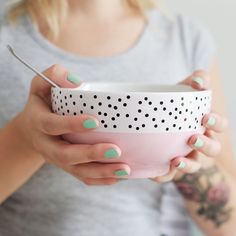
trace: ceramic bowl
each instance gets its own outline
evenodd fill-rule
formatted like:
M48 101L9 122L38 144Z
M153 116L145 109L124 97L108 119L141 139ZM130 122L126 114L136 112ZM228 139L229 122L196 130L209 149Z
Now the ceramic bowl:
M191 150L187 143L188 139L194 134L199 133L203 133L205 130L201 122L204 115L210 112L212 95L210 90L200 91L195 90L188 86L184 85L169 85L147 84L90 82L82 84L80 87L74 89L60 88L52 88L52 111L60 115L72 115L89 114L95 116L100 122L100 126L95 130L83 133L72 133L64 135L64 138L72 143L89 144L108 142L118 145L122 151L122 155L118 162L127 163L131 169L131 173L130 178L144 178L165 175L169 170L169 164L172 159L178 156L186 156Z

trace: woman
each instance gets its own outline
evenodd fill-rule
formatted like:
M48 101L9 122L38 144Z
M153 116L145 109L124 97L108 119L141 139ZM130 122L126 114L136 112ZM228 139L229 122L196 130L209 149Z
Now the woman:
M152 0L60 0L22 0L12 7L7 17L3 17L0 38L1 63L0 116L1 125L0 138L0 203L0 234L5 236L30 235L77 235L81 236L94 235L169 235L190 235L189 216L199 225L206 235L236 235L235 190L236 169L227 132L220 136L222 140L218 141L212 135L212 131L219 132L225 130L226 122L219 114L213 113L204 116L203 123L207 130L204 135L196 135L190 138L189 145L194 149L188 157L179 157L172 160L170 173L165 176L143 180L124 180L131 171L128 165L118 162L121 151L118 146L108 143L92 145L73 145L62 140L59 136L70 131L88 132L99 126L97 118L86 114L75 117L60 117L50 112L50 86L36 76L31 82L32 75L13 59L5 49L5 44L12 44L22 56L43 70L50 65L57 63L65 66L54 65L43 72L61 86L76 87L83 80L147 81L166 84L185 83L197 89L206 89L210 83L215 95L214 111L224 114L219 72L215 57L215 48L210 35L205 29L189 18L178 15L171 20L159 11ZM117 158L117 164L109 164L110 158ZM106 164L96 163L100 160L107 160ZM16 19L16 26L11 24ZM199 69L207 70L209 74Z

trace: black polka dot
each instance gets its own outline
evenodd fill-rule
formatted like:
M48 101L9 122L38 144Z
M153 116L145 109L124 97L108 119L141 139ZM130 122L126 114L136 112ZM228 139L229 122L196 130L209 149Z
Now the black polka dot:
M128 105L125 103L122 105L125 107Z
M123 100L120 98L118 98L118 102L121 102Z
M107 116L107 113L104 113L104 116Z
M81 94L80 96L81 100L83 97Z
M160 105L163 105L165 103L162 101L161 100Z
M67 101L65 104L66 108L68 105Z
M152 121L156 121L156 118L152 118Z
M134 121L137 121L139 119L136 117L135 116Z
M164 119L160 121L163 123L166 121Z
M132 128L132 125L127 126L130 128Z
M174 119L178 119L177 115L176 117L175 115Z
M106 124L103 126L106 128L109 126Z
M130 99L130 96L128 94L127 99Z
M94 106L89 107L92 109L94 109Z
M172 114L172 112L169 112L170 117Z
M187 118L184 118L184 121L187 121Z
M98 115L102 115L102 112L100 111L99 110Z
M147 104L152 105L152 102L151 101Z
M200 108L200 106L198 106L198 111Z
M86 103L83 103L83 106L86 107Z
M145 124L142 124L143 129L145 126Z
M129 116L129 114L126 114L127 119Z
M169 101L172 103L175 101L172 99Z
M148 97L145 97L144 100L147 101L148 99Z
M114 121L115 121L115 117L112 117L111 120Z
M80 113L83 114L83 110L81 110Z
M60 103L62 103L62 99L61 98Z
M167 126L166 131L169 131L169 128Z
M163 111L167 110L166 109L166 107L163 107Z
M179 127L179 130L183 129L181 128L183 127Z
M140 109L138 109L138 112L141 113L143 111Z
M76 105L76 102L74 100L73 105Z
M63 111L62 115L65 116L65 113Z
M182 102L184 99L184 97L181 97Z
M108 107L111 108L113 106L110 104L108 104Z
M176 124L173 124L174 129L176 126Z
M107 96L107 99L110 100L112 98L109 96Z
M120 117L120 114L118 113L115 115L118 117Z
M114 109L117 110L119 108L116 106L114 106Z
M113 125L113 128L117 128L117 125Z
M154 111L157 111L159 109L156 107L154 107Z
M101 123L104 124L106 122L103 120L101 120Z
M154 128L157 128L159 126L156 124L155 123Z
M136 130L139 130L139 127L136 127Z
M189 125L189 130L191 127L191 125Z
M94 95L94 99L97 99L97 95Z
M67 96L64 96L65 99L67 99Z
M70 113L70 110L67 110L67 113Z
M179 111L179 114L182 114L182 111Z
M68 95L71 97L69 98L72 98L72 94Z
M102 103L100 102L97 104L100 106L102 106Z
M137 102L141 105L142 103L142 101Z
M175 111L178 111L178 108L176 106Z
M149 114L145 114L145 117L149 117Z
M63 109L63 106L61 106L61 109Z
M187 112L188 112L188 109L184 110Z
M60 94L63 92L59 91L59 95Z
M73 113L76 117L77 113L76 112Z
M181 103L181 106L184 106L184 103Z

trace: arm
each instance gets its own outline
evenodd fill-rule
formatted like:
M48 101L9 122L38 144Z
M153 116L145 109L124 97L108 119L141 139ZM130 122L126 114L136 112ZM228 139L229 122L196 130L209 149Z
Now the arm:
M186 205L192 217L206 234L212 236L228 236L236 235L236 165L233 157L232 146L230 139L230 133L229 130L217 137L220 141L222 145L222 149L219 155L213 158L208 158L199 152L198 153L198 157L202 163L202 169L193 174L179 174L179 175L174 182L184 197L186 202ZM210 73L212 79L211 84L214 93L213 106L213 110L215 110L221 114L225 114L224 107L224 99L221 90L220 75L216 61L211 68Z
M22 132L19 127L18 123L20 123L20 116L18 116L4 128L0 130L0 177L0 203L2 202L9 196L14 192L23 184L43 165L44 161L39 154L27 145L27 142L23 138Z

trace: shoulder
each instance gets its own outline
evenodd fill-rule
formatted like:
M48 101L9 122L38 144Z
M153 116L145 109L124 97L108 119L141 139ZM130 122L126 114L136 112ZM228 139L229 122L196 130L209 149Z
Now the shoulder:
M185 15L177 13L166 14L160 11L161 27L167 34L169 39L179 46L190 66L192 71L200 69L208 70L211 63L215 57L217 53L217 47L214 39L209 29L198 19Z

